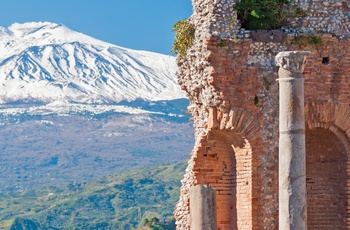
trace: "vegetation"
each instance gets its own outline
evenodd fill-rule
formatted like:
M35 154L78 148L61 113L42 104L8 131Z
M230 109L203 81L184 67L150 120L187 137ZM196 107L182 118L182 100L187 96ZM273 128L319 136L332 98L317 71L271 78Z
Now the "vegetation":
M161 222L158 218L154 217L153 217L149 219L146 218L142 220L141 227L142 225L141 230L174 230L176 229L175 220L174 218L167 220L161 223Z
M292 44L297 44L300 48L304 48L309 45L316 46L318 46L322 44L322 38L320 36L310 35L302 35L304 36L299 36L295 37L293 41L292 40Z
M275 29L280 27L286 25L288 19L298 17L304 16L305 12L299 7L292 4L292 1L288 0L242 0L234 6L234 10L237 12L237 16L241 23L243 27L250 30L265 29Z
M173 25L172 31L176 33L175 35L175 39L172 48L172 53L175 54L179 54L179 57L183 59L186 55L188 48L192 46L194 41L195 31L194 26L190 23L188 19L184 19L177 22Z
M226 40L224 39L220 39L220 42L218 43L218 47L222 47L221 48L226 46L227 44L226 45Z
M179 196L180 181L185 170L186 165L185 161L174 165L148 167L143 169L130 171L120 174L106 177L84 183L72 183L63 187L49 187L28 191L18 195L0 194L0 227L13 230L29 229L22 226L31 226L32 229L134 229L141 226L142 219L148 219L147 229L173 229L172 213Z
M254 103L256 106L259 102L259 99L257 95L255 95L254 99Z
M35 230L40 229L40 228L39 224L34 221L27 219L20 218L16 218L11 226L10 230Z

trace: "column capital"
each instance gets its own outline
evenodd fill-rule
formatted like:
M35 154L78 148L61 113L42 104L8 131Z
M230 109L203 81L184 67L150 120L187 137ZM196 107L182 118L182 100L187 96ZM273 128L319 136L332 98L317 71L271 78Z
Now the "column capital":
M306 62L306 57L312 52L308 51L286 51L278 53L275 59L276 65L283 69L284 69L291 72L301 73L305 70L304 69Z

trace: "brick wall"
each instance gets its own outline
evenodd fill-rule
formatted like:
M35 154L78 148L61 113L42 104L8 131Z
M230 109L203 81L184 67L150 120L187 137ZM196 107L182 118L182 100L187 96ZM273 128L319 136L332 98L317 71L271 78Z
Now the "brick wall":
M323 44L303 47L293 43L293 37L276 31L265 32L263 41L255 38L235 39L240 30L240 24L232 7L238 0L193 0L193 14L190 19L196 29L194 45L188 49L185 59L178 59L179 70L177 74L182 88L186 92L190 102L188 112L193 115L196 141L182 184L180 200L174 213L177 220L177 229L189 229L189 188L196 184L208 184L216 188L218 197L218 229L278 229L278 96L277 69L273 61L278 52L293 50L311 50L305 70L305 107L307 151L308 203L309 229L350 229L348 208L349 190L348 186L350 143L350 25L349 2L338 0L317 1L303 0L294 1L307 12L307 16L292 22L293 30L306 34L321 31Z
M308 211L308 229L326 230L327 229L348 229L347 210L348 206L347 202L348 198L347 189L348 172L347 165L348 158L346 149L339 139L330 130L319 128L306 131L306 147L307 155L306 159L307 165L307 172L306 176L307 184L307 191L308 195L307 199Z
M274 56L281 50L308 50L312 51L305 69L305 90L307 154L308 206L309 229L330 229L330 226L337 226L337 230L350 228L348 220L348 184L349 172L347 167L348 163L350 131L350 39L339 40L336 36L322 35L323 45L302 47L292 43L291 36L285 43L257 42L250 39L226 39L222 47L222 39L212 36L204 41L203 46L209 51L203 59L207 60L208 85L219 97L219 103L205 107L205 117L203 125L208 131L201 135L192 154L192 164L189 168L194 174L194 184L209 184L217 189L218 201L218 229L278 229L278 95L277 70L272 63L261 66L254 58L266 57L266 60L274 60ZM193 113L193 120L204 119Z

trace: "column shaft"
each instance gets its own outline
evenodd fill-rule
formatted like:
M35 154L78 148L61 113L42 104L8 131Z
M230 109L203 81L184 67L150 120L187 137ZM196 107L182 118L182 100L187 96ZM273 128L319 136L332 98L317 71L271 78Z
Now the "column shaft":
M302 73L306 62L306 57L310 52L297 51L295 52L281 52L276 57L276 63L279 67L279 130L280 134L279 145L279 230L307 230L306 182L306 170L305 147L305 129L304 106L304 81Z
M193 230L217 230L216 205L216 192L214 188L204 185L197 185L190 188L190 222L191 220L190 229Z

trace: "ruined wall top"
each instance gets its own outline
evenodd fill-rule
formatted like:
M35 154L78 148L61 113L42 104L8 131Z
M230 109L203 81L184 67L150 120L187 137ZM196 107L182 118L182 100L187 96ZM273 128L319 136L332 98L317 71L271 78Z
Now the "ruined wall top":
M303 31L308 31L308 30L316 32L330 33L339 36L350 35L350 12L349 8L350 2L349 0L327 0L323 1L317 0L297 0L295 1L302 9L307 11L307 16L300 21L301 23L298 27Z
M236 1L237 0L192 0L193 8L193 12L192 19L196 27L196 32L198 35L202 35L206 37L214 36L223 37L231 37L239 31L240 25L238 22L232 22L232 19L236 17L233 7Z
M333 34L341 38L350 35L350 0L294 0L294 3L307 12L307 16L300 18L291 21L290 26L299 33L328 33ZM236 20L236 14L233 9L233 6L240 0L192 0L193 6L193 14L191 18L196 26L197 34L208 37L208 36L216 36L224 38L232 37L238 34L240 29L240 24L238 20Z

